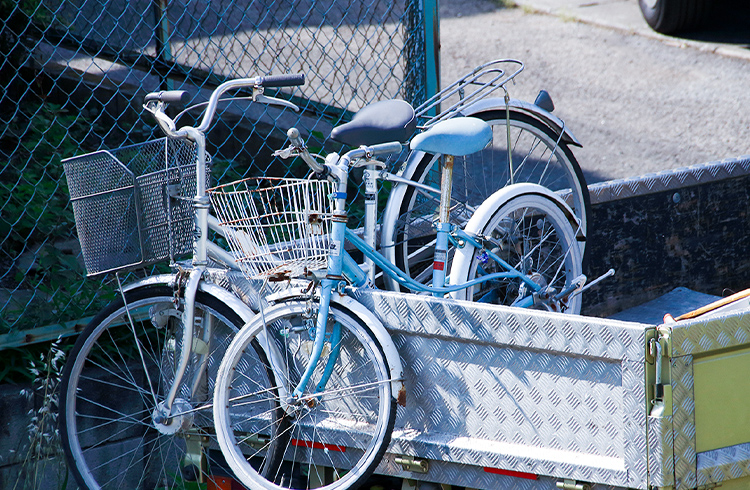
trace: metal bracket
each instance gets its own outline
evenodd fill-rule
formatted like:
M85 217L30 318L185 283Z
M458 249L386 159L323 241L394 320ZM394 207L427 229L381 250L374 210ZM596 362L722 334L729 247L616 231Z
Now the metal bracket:
M198 483L205 483L208 472L208 465L206 457L206 452L210 446L210 440L208 436L197 432L190 431L183 434L186 446L186 452L183 461L184 466L194 465L198 471Z
M565 480L561 482L560 481L556 482L556 488L564 490L590 490L591 486L589 483L579 483L574 480Z
M429 470L429 462L423 459L419 459L409 456L397 456L393 459L396 464L400 464L405 471L410 471L412 472L426 474Z

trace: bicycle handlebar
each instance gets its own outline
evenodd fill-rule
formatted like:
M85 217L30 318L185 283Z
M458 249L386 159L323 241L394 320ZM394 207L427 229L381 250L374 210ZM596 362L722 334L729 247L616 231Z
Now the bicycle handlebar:
M326 167L320 164L310 155L298 129L293 127L286 132L291 144L299 150L299 155L308 166L317 174L325 173Z
M401 152L403 148L402 144L398 142L390 142L376 145L370 147L370 151L372 156L388 155Z
M300 86L305 84L305 78L304 74L285 74L281 75L273 75L256 78L260 80L259 85L265 87L277 87Z
M369 146L361 146L361 147L350 151L346 153L345 158L349 161L357 159L366 158L370 159L377 156L394 154L402 151L403 147L400 142L390 142Z
M214 90L209 98L203 118L196 130L202 133L207 131L212 121L219 100L224 93L230 90L247 87L259 88L268 87L282 87L303 85L305 81L305 74L286 74L282 75L264 76L231 80L223 83ZM165 103L178 102L184 102L188 92L182 91L162 91L148 94L144 99L144 103L155 102ZM175 137L186 137L187 133L180 131L175 131L174 121L165 114L162 106L155 109L148 109L153 111L159 125L168 136ZM157 115L162 113L163 117Z
M157 101L167 103L175 103L186 104L189 100L189 94L187 91L179 90L174 90L170 91L163 91L150 93L145 96L144 103L152 101Z

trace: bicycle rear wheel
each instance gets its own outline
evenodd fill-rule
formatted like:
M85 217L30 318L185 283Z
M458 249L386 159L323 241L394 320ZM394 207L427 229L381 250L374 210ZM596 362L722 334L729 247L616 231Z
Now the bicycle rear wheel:
M477 227L470 223L471 232L483 237L487 248L535 283L547 289L552 296L564 290L581 274L581 262L580 251L575 238L575 231L559 206L551 199L538 194L527 193L518 195L501 204L494 210L483 214L487 217ZM506 305L513 305L518 301L532 295L533 291L521 279L510 278L490 281L473 286L454 294L455 298ZM451 271L451 284L461 284L483 275L506 271L482 250L467 246L457 252ZM543 303L538 307L575 314L579 314L581 305L580 294L568 301Z
M452 194L451 222L462 228L479 205L497 190L513 183L535 183L554 191L563 198L580 221L581 231L585 236L590 210L590 200L587 186L580 167L568 145L546 125L528 115L511 111L509 122L513 171L511 175L508 154L508 121L505 110L489 110L472 115L486 121L493 129L492 143L482 151L454 161L454 176ZM398 217L383 225L383 235L384 253L396 266L424 284L431 280L435 233L433 223L440 195L430 195L414 187L407 186L398 205ZM440 168L437 156L426 154L412 174L412 180L440 189ZM448 261L452 260L453 250L449 250ZM579 242L580 249L583 256L583 242ZM393 281L390 286L394 288L398 285Z
M259 317L239 334L228 349L218 374L214 400L214 412L218 441L229 465L243 484L252 489L294 489L323 488L329 490L355 488L374 471L388 445L395 420L396 407L392 395L387 362L380 346L366 327L353 315L336 305L331 306L323 354L303 396L295 399L290 396L310 361L316 315L306 303L292 302L265 312L265 327ZM268 385L254 374L260 369L274 370L278 384ZM268 416L268 409L281 404L286 413L282 421L276 421ZM267 451L274 446L283 454L282 461L271 461ZM269 361L260 359L252 345L255 341L262 346Z
M182 305L175 307L173 289L162 285L139 288L126 293L127 308L120 297L96 316L83 332L71 352L63 373L60 410L60 427L64 450L69 466L81 488L95 489L196 488L197 482L206 481L215 469L225 466L215 440L210 401L219 362L234 335L244 323L232 309L215 297L199 292L196 301L196 333L193 358L173 405L175 417L168 421L156 421L155 411L172 385L182 346Z

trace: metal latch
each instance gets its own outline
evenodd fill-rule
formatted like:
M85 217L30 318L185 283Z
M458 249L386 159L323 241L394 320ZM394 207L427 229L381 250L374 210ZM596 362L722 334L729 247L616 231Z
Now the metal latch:
M564 490L590 490L591 486L589 483L579 483L574 480L565 480L561 482L556 482L556 488Z
M409 471L413 472L426 474L429 470L429 463L427 460L414 458L410 456L397 456L393 459L396 464L400 464L405 471Z

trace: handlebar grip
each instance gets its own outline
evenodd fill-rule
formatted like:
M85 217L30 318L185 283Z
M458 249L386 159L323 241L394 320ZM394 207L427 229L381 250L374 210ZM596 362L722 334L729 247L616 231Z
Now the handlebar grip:
M184 105L188 102L190 97L188 91L176 90L170 91L162 91L150 93L145 96L144 102L157 101L168 103L179 103Z
M400 142L390 142L371 146L370 150L373 156L386 155L397 153L401 152L403 148Z
M300 86L305 84L305 75L300 73L301 74L294 74L274 75L259 77L259 82L258 84L264 87L277 87Z
M304 146L304 142L302 138L298 129L293 127L287 131L287 135L291 143L295 146L299 147Z
M287 131L287 135L292 145L300 150L300 156L313 171L319 174L322 173L326 173L326 167L317 162L309 153L302 138L298 129L293 127Z

